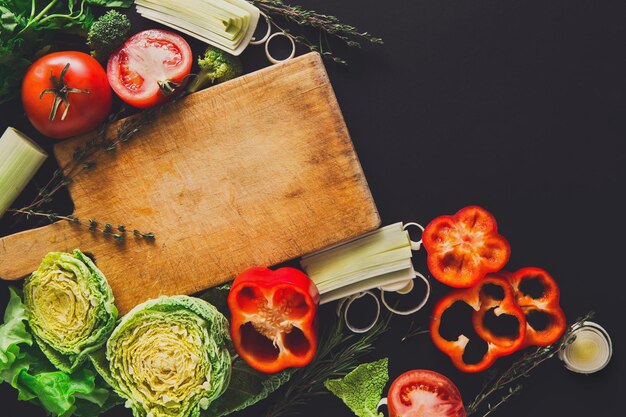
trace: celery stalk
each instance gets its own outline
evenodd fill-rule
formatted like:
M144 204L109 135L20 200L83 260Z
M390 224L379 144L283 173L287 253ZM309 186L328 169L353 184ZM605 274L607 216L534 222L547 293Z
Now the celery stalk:
M11 205L46 159L47 155L41 148L20 132L9 126L0 138L0 219Z

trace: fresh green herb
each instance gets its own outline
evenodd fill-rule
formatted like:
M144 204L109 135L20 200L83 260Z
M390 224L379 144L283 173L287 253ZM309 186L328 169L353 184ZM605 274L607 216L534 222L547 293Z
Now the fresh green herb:
M388 370L388 359L385 358L378 361L362 364L358 366L344 377L340 379L328 380L323 383L325 387L344 402L357 417L382 417L384 414L377 412L377 407L382 397L383 390L389 379Z
M34 341L29 327L27 310L16 290L11 287L9 301L4 317L4 324L0 325L0 382L7 382L19 392L19 399L33 403L45 409L48 414L66 417L70 415L94 417L119 403L119 399L105 382L91 367L90 362L86 362L78 367L70 374L56 369L43 354Z
M33 60L50 50L55 41L55 34L60 33L69 33L85 37L94 19L93 14L89 5L94 4L105 7L129 7L133 0L0 0L0 103L6 102L16 96L25 70Z
M127 16L114 10L110 10L93 23L89 30L87 38L87 44L91 49L91 55L100 61L106 61L111 53L125 41L131 29L131 23Z
M416 336L424 334L428 334L431 332L427 329L425 330L420 328L419 326L415 327L415 323L413 320L410 325L408 330L406 334L402 337L401 342L403 342Z
M294 40L308 48L312 51L319 51L323 57L330 59L339 64L348 64L345 60L333 54L330 48L329 36L337 38L341 40L351 47L361 47L360 41L368 41L375 44L383 44L382 39L373 36L369 33L359 31L356 27L342 23L337 17L323 14L295 5L286 4L283 0L248 0L257 7L268 15L275 17L280 17L289 22L294 23L300 26L307 26L318 30L320 35L318 42L313 42L303 35L292 35ZM278 25L274 18L270 22L280 30L291 33Z
M37 211L30 209L9 209L8 211L13 213L22 214L28 218L33 217L42 217L52 223L58 221L63 220L75 225L85 227L91 232L100 233L111 238L115 241L120 243L126 241L127 237L127 227L123 225L119 225L115 227L108 223L101 226L102 223L97 220L91 219L85 220L73 215L66 216L51 212ZM156 238L154 233L150 232L145 233L135 229L132 232L135 237L142 238L148 240L153 240Z
M245 363L241 358L237 358L233 363L233 371L230 383L225 393L212 404L209 409L209 415L213 417L222 417L249 407L266 398L291 379L290 378L294 371L293 369L288 369L275 374L266 374L255 370Z
M481 404L490 399L495 393L506 391L504 395L494 404L487 403L487 410L483 417L489 415L497 408L522 389L522 385L517 382L522 378L528 377L531 371L547 360L553 357L563 350L575 340L575 336L572 336L572 329L579 327L583 322L593 318L593 313L591 312L571 325L561 340L546 347L540 347L527 353L514 363L498 376L495 374L470 404L465 408L468 416L476 413L480 408Z
M273 403L265 413L265 417L276 417L296 413L302 407L308 404L311 399L329 393L324 387L323 382L329 379L339 378L346 375L356 367L361 359L374 350L374 344L383 333L387 332L391 313L386 320L381 320L370 330L363 334L346 333L345 324L339 317L335 317L335 322L320 338L317 355L309 365L295 371L290 380L289 384L281 388L274 396L280 400Z
M241 75L243 70L241 62L239 58L221 50L213 47L208 47L203 56L199 57L198 62L200 71L193 79L187 88L188 93L192 93L198 91L213 83L228 81Z
M7 210L17 216L23 216L27 218L33 216L44 218L52 222L60 220L64 220L81 225L86 224L90 232L101 231L110 234L99 228L99 222L92 220L85 222L74 216L63 216L40 209L43 205L52 201L52 197L59 191L69 184L79 175L94 168L96 164L95 158L100 154L113 152L117 149L119 144L128 142L144 127L152 122L175 101L173 101L146 110L123 121L111 135L108 131L110 125L119 120L124 113L124 109L111 115L108 121L102 124L92 139L76 149L71 160L63 166L56 170L46 185L40 189L37 195L30 204L21 208ZM116 241L121 241L125 240L126 227L122 226L122 230L109 235ZM138 230L133 230L134 236L149 239L154 239L154 233L150 232L143 233Z

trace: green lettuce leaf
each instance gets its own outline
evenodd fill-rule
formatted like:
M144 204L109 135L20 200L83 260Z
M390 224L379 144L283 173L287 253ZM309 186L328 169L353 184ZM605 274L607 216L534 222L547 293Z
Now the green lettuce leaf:
M26 309L17 291L11 287L9 301L4 317L4 322L0 327L0 382L7 382L18 391L18 399L36 404L45 409L47 413L56 416L67 417L71 415L93 417L121 402L108 385L91 367L89 361L70 374L56 369L33 341L33 337L29 331Z
M0 379L5 380L9 380L13 377L11 369L17 360L24 356L22 350L24 346L31 346L33 343L32 337L26 328L26 311L20 297L14 288L10 288L10 298L4 316L4 323L0 327Z
M360 365L341 379L328 380L324 382L325 387L331 392L338 397L359 417L382 417L383 413L378 413L377 406L382 396L383 390L388 381L388 359L385 358L375 362Z
M249 407L266 398L289 380L295 369L290 369L274 374L269 375L255 370L246 364L241 358L237 358L233 364L231 382L224 394L212 403L206 415L213 417L222 417L232 413Z

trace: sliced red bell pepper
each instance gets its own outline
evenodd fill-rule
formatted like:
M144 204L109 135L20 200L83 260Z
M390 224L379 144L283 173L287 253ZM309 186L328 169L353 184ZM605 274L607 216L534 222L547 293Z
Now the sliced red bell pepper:
M473 287L453 292L443 297L436 305L432 315L430 331L433 342L440 350L449 356L456 367L460 370L466 372L480 372L491 366L497 358L513 353L523 347L526 333L526 322L523 310L517 305L512 287L506 278L494 275L490 275ZM469 364L464 361L463 356L470 339L466 335L460 334L456 340L448 340L441 335L440 328L443 314L459 300L467 304L474 310L472 314L472 324L479 337L484 340L487 345L487 351L479 363ZM491 309L496 316L509 315L516 319L518 325L512 335L499 335L484 325L484 317ZM488 291L490 286L496 287L497 291Z
M228 297L228 303L231 314L231 337L237 353L253 368L265 373L275 373L289 367L301 367L307 365L314 357L317 347L317 308L319 304L319 292L311 279L299 270L292 268L281 268L274 271L260 267L254 267L243 272L235 278Z
M547 346L557 341L565 332L567 325L566 317L559 304L560 292L558 286L552 277L544 269L533 267L525 267L508 276L509 280L515 291L516 301L526 315L527 323L525 346ZM542 327L536 328L532 326L533 321L531 316L536 313L544 314L545 322ZM525 286L535 279L542 289L533 295Z
M510 246L507 240L498 233L495 217L480 206L470 206L462 209L452 216L441 216L434 219L425 229L422 236L423 245L428 253L427 264L431 273L436 279L445 284L457 288L469 288L484 278L487 273L499 271L508 261L510 254Z

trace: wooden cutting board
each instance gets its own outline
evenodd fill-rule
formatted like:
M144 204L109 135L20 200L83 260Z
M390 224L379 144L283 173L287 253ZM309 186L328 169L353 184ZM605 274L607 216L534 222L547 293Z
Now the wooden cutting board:
M118 308L124 313L137 304L160 295L191 294L229 280L237 273L253 265L274 265L379 227L380 219L319 54L311 53L194 94L173 104L170 110L113 153L99 155L95 169L79 175L69 187L76 216L156 233L154 242L130 237L120 244L101 234L91 234L83 228L63 221L0 239L0 277L10 280L21 278L36 269L47 252L79 249L92 255L112 286ZM55 146L55 155L61 165L70 160L77 145L90 137L61 142Z

